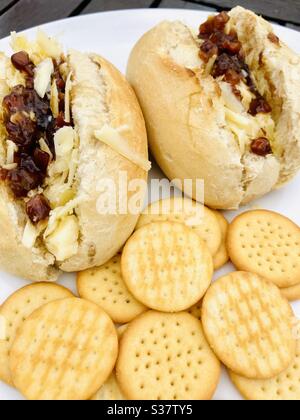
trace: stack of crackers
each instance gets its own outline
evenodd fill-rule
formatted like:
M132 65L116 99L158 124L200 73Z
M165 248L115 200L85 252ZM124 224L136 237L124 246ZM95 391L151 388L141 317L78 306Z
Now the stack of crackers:
M300 338L292 309L288 300L300 299L300 228L280 214L261 210L244 213L229 224L223 215L185 198L174 198L153 203L141 217L134 233L120 254L103 266L80 273L77 279L78 298L62 286L45 283L32 284L15 293L0 307L0 378L8 384L14 386L27 398L33 400L207 400L213 397L220 379L222 363L226 367L233 382L245 398L253 400L300 400ZM214 272L226 264L230 258L238 270L212 283Z

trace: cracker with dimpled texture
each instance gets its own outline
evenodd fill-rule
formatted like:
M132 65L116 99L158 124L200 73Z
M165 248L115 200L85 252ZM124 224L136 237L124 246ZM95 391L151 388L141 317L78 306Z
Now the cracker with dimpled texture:
M147 225L137 230L127 243L123 251L121 264L124 281L135 298L149 308L165 312L179 312L188 309L200 300L207 290L211 282L213 273L213 264L211 254L204 243L197 234L183 224L177 223L161 222Z
M233 372L242 376L253 379L268 379L284 371L290 364L295 356L296 341L293 332L293 317L292 310L289 304L282 296L279 289L272 283L267 281L256 275L244 272L235 272L224 277L214 283L207 293L203 301L202 318L203 325L206 336L212 348L221 361Z
M139 315L147 310L147 309L144 305L137 301L129 291L122 277L120 264L121 256L117 255L104 266L87 270L78 274L77 281L77 287L79 296L95 303L101 307L112 319L116 323L124 324L129 322Z
M2 305L0 309L0 316L3 320L5 333L2 341L0 338L0 379L8 384L12 386L13 384L9 367L9 353L18 330L22 325L25 319L40 307L52 301L71 297L74 295L67 289L54 283L36 283L24 287L18 290L7 299Z
M219 362L211 350L204 336L201 324L197 319L187 313L169 314L152 311L148 311L132 322L124 335L120 345L120 351L117 366L117 378L124 395L130 400L208 400L212 398L219 382L221 370Z
M35 311L23 324L17 335L10 354L10 366L14 384L24 396L31 400L88 400L96 393L109 377L113 370L118 352L118 338L114 324L105 312L95 304L81 299L71 298L49 303Z
M269 380L255 380L247 379L231 373L230 375L233 382L242 395L248 400L276 400L280 401L285 400L289 401L292 400L300 400L300 341L298 341L297 346L296 357L288 369L279 375Z
M220 247L222 238L220 227L215 215L210 209L188 198L177 198L166 199L150 204L141 216L138 222L137 229L138 229L150 223L159 222L176 222L185 224L195 231L206 244L212 255L215 255Z
M256 210L247 212L237 217L230 226L227 241L227 246L230 257L234 265L240 270L248 271L256 273L271 281L281 288L287 288L299 284L300 274L300 228L290 220L279 214L265 210Z
M214 259L214 266L215 270L218 270L224 266L229 260L229 255L227 249L226 243L228 230L229 226L229 223L223 214L218 211L213 211L213 212L217 219L218 220L221 231L222 237L221 245L217 252L214 256L213 261Z

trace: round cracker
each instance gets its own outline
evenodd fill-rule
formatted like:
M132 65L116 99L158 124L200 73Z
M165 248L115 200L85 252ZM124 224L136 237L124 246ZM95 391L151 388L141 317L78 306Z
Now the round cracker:
M0 317L2 318L4 327L4 335L3 340L0 340L0 379L13 387L13 384L9 367L9 354L16 335L23 322L38 308L50 302L74 296L68 289L53 283L36 283L34 284L28 285L18 290L7 299L2 305L0 309Z
M281 289L281 292L284 297L291 302L298 300L300 300L300 284L295 285L297 286L291 286L293 287Z
M300 228L290 220L279 214L270 211L262 210L256 210L247 212L236 218L230 226L227 241L227 246L230 257L234 265L240 270L248 271L256 273L269 280L281 288L287 288L299 284L300 274Z
M300 400L300 340L297 344L296 356L293 362L286 371L271 379L267 380L255 380L247 379L231 373L230 374L232 381L244 397L248 400L256 400L265 401L276 400L280 401L285 400L289 401L292 400Z
M196 318L200 321L201 321L202 315L202 300L199 302L187 311L190 314Z
M114 324L105 312L95 304L78 298L69 298L50 303L40 308L30 315L20 328L11 350L10 357L10 367L14 384L24 396L31 400L89 400L105 382L113 371L118 352L118 338Z
M141 216L138 222L137 229L138 229L148 224L158 222L176 222L185 224L194 230L206 244L212 255L215 255L220 247L222 238L219 224L213 212L206 207L188 198L176 197L175 198L167 199L150 204Z
M130 400L209 400L213 396L219 381L221 372L220 364L216 357L211 350L204 336L201 324L197 319L187 313L169 314L149 311L132 322L122 338L117 366L117 378L124 395Z
M221 231L222 237L221 245L213 259L214 263L214 266L215 270L218 270L224 266L229 260L229 256L226 245L229 223L223 214L217 211L213 211L213 212L217 219L218 220Z
M113 372L109 378L91 400L98 401L103 400L105 401L114 400L118 401L125 400L125 398L120 388L116 378L115 372Z
M121 270L121 256L118 255L103 266L84 271L78 274L77 281L77 287L79 296L85 299L93 302L100 306L111 318L116 323L124 324L129 322L148 309L144 305L137 301L129 291L122 277Z
M190 308L202 298L211 283L213 272L213 264L211 254L204 243L197 234L183 224L177 223L161 222L147 225L135 232L124 247L121 263L123 278L128 288L135 297L139 301L149 308L165 312L179 312Z
M232 371L242 376L253 379L269 379L287 369L295 356L296 342L293 335L293 317L292 310L289 304L282 296L279 289L272 283L261 278L257 275L244 272L234 272L222 278L212 285L204 298L202 312L202 321L206 336L213 349L221 361Z

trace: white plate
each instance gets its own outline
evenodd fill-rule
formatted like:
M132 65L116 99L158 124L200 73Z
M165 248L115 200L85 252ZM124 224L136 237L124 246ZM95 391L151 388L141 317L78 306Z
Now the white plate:
M136 41L149 29L164 19L175 20L180 19L196 27L207 18L208 12L181 10L147 9L145 10L133 10L89 15L51 23L43 26L44 30L53 35L58 36L66 47L87 51L97 52L110 60L125 74L127 60L130 52ZM300 176L284 189L270 194L254 204L259 207L277 211L291 218L300 225L300 203L299 199L300 183ZM0 303L4 301L11 293L27 284L24 280L16 278L2 272L0 283ZM225 371L215 396L216 400L238 400L242 398L230 382ZM277 33L289 46L300 53L300 33L281 27L277 27ZM17 400L22 398L18 392L0 383L0 400ZM65 275L60 282L74 290L75 286L73 275ZM10 53L8 38L0 41L0 49ZM218 273L216 278L225 273L232 271L233 267L229 265ZM300 302L293 305L296 315L300 318ZM163 177L159 169L155 168L152 172L153 177ZM26 31L30 36L34 36L35 30ZM236 213L228 213L228 217L232 218Z

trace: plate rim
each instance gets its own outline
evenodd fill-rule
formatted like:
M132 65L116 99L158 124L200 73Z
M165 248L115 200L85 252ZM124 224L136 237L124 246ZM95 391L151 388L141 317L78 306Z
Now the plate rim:
M201 15L206 16L217 13L218 11L213 11L189 9L173 8L135 8L133 9L127 8L124 9L98 12L83 14L77 16L73 16L54 20L30 27L24 29L16 33L21 34L36 30L43 27L52 25L65 23L83 20L87 20L96 17L100 15L118 15L131 13L136 14L152 14L154 13L159 15L167 12L176 14L180 12L184 20L184 15L193 14L197 14ZM292 28L287 27L279 24L271 19L266 19L274 28L279 28L287 33L291 33L296 34L300 37L300 32ZM0 45L10 40L10 35L0 39Z

